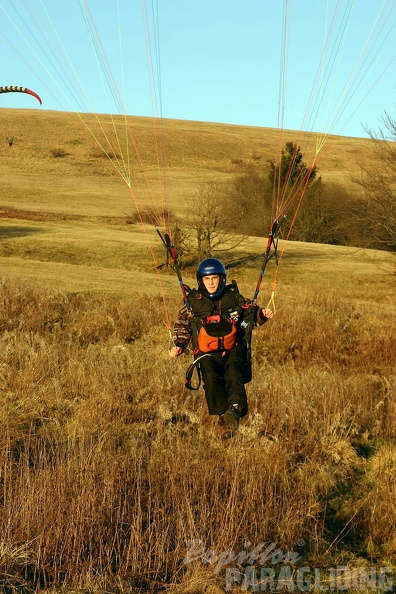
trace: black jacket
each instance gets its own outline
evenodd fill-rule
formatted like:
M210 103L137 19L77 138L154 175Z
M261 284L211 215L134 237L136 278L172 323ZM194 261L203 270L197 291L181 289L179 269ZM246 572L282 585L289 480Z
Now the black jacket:
M262 316L261 308L256 305L252 305L250 300L243 297L238 290L237 284L233 280L232 284L227 285L220 299L216 300L210 299L195 289L186 288L188 298L189 308L185 305L180 311L177 319L174 325L173 336L173 343L184 350L188 345L193 335L193 331L198 332L201 325L205 323L210 316L219 315L224 319L231 321L237 328L238 343L245 340L245 327L249 322L250 316L252 313L252 325L261 325L268 319Z

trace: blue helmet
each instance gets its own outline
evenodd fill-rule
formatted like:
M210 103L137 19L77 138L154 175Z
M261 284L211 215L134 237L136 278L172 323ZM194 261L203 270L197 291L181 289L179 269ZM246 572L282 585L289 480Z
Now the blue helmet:
M217 259L213 258L207 258L200 262L197 268L196 276L198 284L199 290L207 297L214 300L220 298L224 291L226 284L226 270L222 262ZM216 293L210 294L206 289L202 279L205 276L209 276L212 275L218 275L220 280L219 281L219 285Z

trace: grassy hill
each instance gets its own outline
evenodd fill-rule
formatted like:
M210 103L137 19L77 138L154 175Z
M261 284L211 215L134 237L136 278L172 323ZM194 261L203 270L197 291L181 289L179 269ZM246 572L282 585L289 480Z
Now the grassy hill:
M123 216L129 209L128 192L120 184L92 135L100 136L96 121L81 122L74 114L59 112L12 110L0 110L0 127L3 138L1 149L2 168L4 176L3 203L23 209L33 209L74 215ZM253 155L261 159L264 166L287 141L299 142L305 157L310 162L316 150L317 135L307 133L284 131L282 135L274 129L172 120L164 120L159 123L152 119L133 117L126 122L145 168L154 176L162 159L158 154L159 144L163 145L163 161L160 174L166 173L167 192L170 208L183 208L182 200L190 195L197 182L213 177L226 178L235 173L235 161L250 160ZM357 174L370 157L370 140L330 136L318 156L317 162L321 177L348 184L350 174ZM122 117L101 116L100 120L111 134L115 128L118 132L117 142L122 142L126 123ZM135 171L140 168L135 147L130 146L132 165ZM55 159L51 151L63 149L64 157ZM9 137L13 138L12 148L6 142Z
M279 269L274 319L253 334L253 381L247 386L250 410L233 441L221 442L216 420L208 416L202 392L187 392L183 377L192 353L173 361L168 355L169 327L182 300L175 274L165 269L158 278L148 244L160 264L165 257L155 229L132 223L133 201L129 187L113 169L123 142L105 159L85 127L71 114L38 111L0 110L2 180L0 208L0 378L0 503L0 586L6 592L32 593L37 590L98 593L173 592L180 594L219 594L234 585L234 592L262 589L268 575L275 591L316 587L364 592L383 591L396 571L395 447L396 419L396 318L394 257L390 253L334 246L287 242ZM131 153L136 191L154 204L167 194L171 213L186 217L197 182L231 177L239 160L272 158L278 138L275 130L181 121L160 121L166 165L158 170L158 123L145 118L130 118L142 159ZM331 136L320 154L320 175L344 185L370 156L370 141ZM266 238L251 237L226 257L230 275L248 298L254 292ZM259 296L263 306L270 299L275 268L270 262ZM335 584L335 567L347 571ZM297 141L294 133L286 132L284 139ZM193 283L190 271L183 280Z
M0 113L2 178L0 212L2 219L0 255L4 272L44 281L69 289L76 282L75 265L96 267L96 272L87 269L75 286L76 290L101 290L105 285L108 291L130 291L134 283L129 272L137 268L146 287L145 275L152 265L152 259L145 256L145 240L139 225L125 225L135 210L130 189L114 168L116 158L108 158L98 144L98 139L108 153L116 153L121 162L131 161L132 187L141 200L160 208L165 198L170 212L182 217L187 214L197 186L203 181L228 179L236 173L236 163L256 158L267 168L267 161L274 158L277 150L290 140L300 143L309 163L315 152L317 139L313 134L285 131L281 138L278 131L272 129L170 120L159 122L149 118L129 118L127 123L131 139L127 148L124 139L126 124L123 117L100 116L100 129L95 119L84 115L84 122L72 113L3 109ZM330 136L319 154L317 163L322 177L348 186L351 174L358 174L361 166L370 159L370 140ZM102 130L111 138L111 148L107 147ZM155 235L152 240L155 246L158 239ZM8 138L14 139L9 147ZM114 282L107 281L114 275Z

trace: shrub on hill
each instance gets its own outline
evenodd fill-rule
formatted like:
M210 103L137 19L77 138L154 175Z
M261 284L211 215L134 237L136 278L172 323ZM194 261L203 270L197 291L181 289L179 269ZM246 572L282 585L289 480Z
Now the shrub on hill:
M377 158L370 168L366 169L360 179L353 180L362 187L364 194L352 193L340 185L333 183L324 183L321 178L316 178L317 168L310 172L302 159L302 155L293 143L288 143L282 157L281 174L287 183L295 183L293 176L305 175L310 177L294 222L293 211L287 224L294 224L290 236L292 240L299 241L392 250L396 250L395 182L396 166L395 146L382 138L373 146ZM221 198L216 201L216 221L218 238L220 229L225 232L262 236L269 232L273 206L274 166L271 161L267 171L263 171L260 160L253 159L248 163L242 160L233 162L240 168L232 181L220 188ZM298 156L288 182L287 177L288 166L293 158L293 146ZM394 134L395 124L387 120L388 126ZM206 210L210 209L211 203L207 203ZM384 167L378 168L378 160ZM204 207L201 202L197 208Z
M62 148L53 148L55 149L50 149L50 152L53 158L64 158L70 154L65 150Z

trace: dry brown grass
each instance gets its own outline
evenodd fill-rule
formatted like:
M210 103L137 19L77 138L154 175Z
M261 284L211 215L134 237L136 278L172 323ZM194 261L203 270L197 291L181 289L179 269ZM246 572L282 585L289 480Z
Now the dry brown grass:
M390 527L394 520L395 350L396 329L383 310L375 312L367 325L367 306L349 303L348 294L316 288L315 300L303 286L295 284L294 300L282 302L282 312L269 327L258 331L255 338L254 379L249 389L251 411L232 443L222 443L213 421L207 415L201 393L185 393L181 382L187 359L175 362L167 356L160 300L141 296L132 299L71 295L3 281L1 311L1 450L3 571L10 583L65 585L97 591L177 584L180 593L221 591L224 569L215 572L218 562L183 565L189 541L200 538L211 551L241 551L244 543L276 542L283 551L293 551L303 538L305 563L330 564L345 556L350 562L394 560L396 551ZM367 333L375 325L374 336Z
M386 253L290 242L281 264L274 320L254 335L254 377L249 389L250 412L232 443L221 442L214 420L207 415L202 393L185 392L182 379L190 358L170 359L162 299L146 240L138 226L125 224L132 209L129 192L64 114L34 112L33 117L13 109L0 114L16 144L2 149L3 175L0 240L2 275L0 298L0 471L1 501L0 584L6 592L61 588L94 593L169 590L179 594L217 594L225 589L222 553L273 542L283 551L298 551L301 564L324 568L340 563L357 567L395 565L395 446L396 336L394 260ZM272 131L188 122L166 122L171 207L183 215L181 199L198 181L212 175L232 175L232 158L249 158L252 152L269 151ZM236 278L244 294L252 296L266 239L252 238L226 257L231 278ZM330 139L327 175L352 169L351 139ZM181 301L176 278L166 271L161 276L171 320ZM202 539L207 556L185 564L189 540ZM263 303L270 297L271 265L259 296ZM49 149L64 148L70 155L54 159ZM136 131L144 136L150 122L140 118ZM368 143L354 139L354 146L365 152ZM157 234L148 231L154 246ZM194 282L187 270L185 281Z
M130 191L118 178L113 166L114 159L103 159L103 152L88 132L97 133L97 125L89 120L87 129L74 113L6 109L0 111L0 127L6 132L0 150L2 165L2 204L30 210L46 210L88 216L92 213L110 216L122 216L131 209ZM278 145L282 147L288 141L299 142L307 162L312 159L316 148L316 138L314 134L286 131L280 139L278 130L210 123L163 120L160 126L151 118L130 117L130 159L135 188L139 192L146 193L145 178L155 185L161 185L165 166L166 178L166 191L170 208L183 215L187 206L185 198L191 197L198 182L214 178L225 181L237 172L236 161L250 161L253 155L259 156L264 167L276 154ZM331 136L320 153L317 164L324 180L328 179L349 185L350 174L357 174L370 157L370 140ZM111 141L110 153L117 152L124 125L124 119L116 116L119 136L115 138L109 116L100 116ZM63 158L54 158L50 152L61 148L68 154ZM10 148L5 140L7 136L14 136L14 145Z

